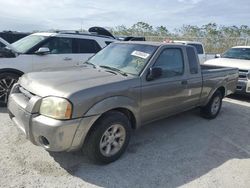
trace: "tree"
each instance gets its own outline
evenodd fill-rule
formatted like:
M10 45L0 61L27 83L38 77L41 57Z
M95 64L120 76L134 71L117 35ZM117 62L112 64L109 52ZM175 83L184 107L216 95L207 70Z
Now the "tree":
M163 36L169 36L170 34L170 33L166 27L164 26L158 26L160 27L156 27L156 31L154 32L158 35Z
M153 33L153 26L149 25L148 23L142 22L138 22L132 26L131 29L132 33L136 35L148 35Z

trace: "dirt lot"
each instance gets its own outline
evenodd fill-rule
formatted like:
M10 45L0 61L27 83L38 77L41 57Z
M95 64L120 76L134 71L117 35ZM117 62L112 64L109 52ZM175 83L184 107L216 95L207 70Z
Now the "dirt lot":
M0 147L0 187L102 187L175 187L179 186L188 187L250 187L250 99L233 98L225 100L221 113L217 119L209 121L200 118L197 110L181 114L146 126L134 133L128 149L124 156L118 161L112 164L104 166L100 166L92 164L79 152L73 153L50 153L39 147L33 145L23 137L9 119L5 108L0 108L0 138L1 142Z

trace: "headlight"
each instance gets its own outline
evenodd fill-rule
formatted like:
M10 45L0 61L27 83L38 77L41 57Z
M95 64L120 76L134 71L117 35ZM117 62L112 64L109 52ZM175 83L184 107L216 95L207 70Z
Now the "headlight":
M43 98L41 103L40 110L40 114L51 118L63 120L70 119L72 114L72 105L67 99L56 97L45 97L47 98Z

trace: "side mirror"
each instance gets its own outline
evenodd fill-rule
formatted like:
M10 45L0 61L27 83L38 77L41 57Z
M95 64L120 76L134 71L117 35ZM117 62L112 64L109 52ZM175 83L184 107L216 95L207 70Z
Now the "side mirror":
M35 53L35 54L40 55L45 55L49 53L50 53L50 49L46 47L42 47L38 49Z
M220 58L222 56L219 54L215 54L215 58Z
M162 68L158 67L152 67L151 69L150 67L148 74L146 78L147 81L151 81L161 77L162 75Z

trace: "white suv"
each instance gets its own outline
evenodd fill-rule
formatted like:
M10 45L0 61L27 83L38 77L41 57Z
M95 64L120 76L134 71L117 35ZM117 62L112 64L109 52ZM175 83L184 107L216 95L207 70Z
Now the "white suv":
M63 31L65 32L37 33L33 34L21 39L16 42L12 44L6 44L6 49L0 52L0 104L6 104L8 99L8 95L12 86L18 79L22 74L29 72L47 70L45 69L79 66L87 60L93 55L112 42L116 40L114 37L108 36L99 35L95 33L89 33L69 32Z

